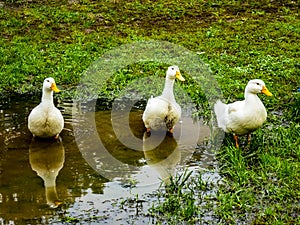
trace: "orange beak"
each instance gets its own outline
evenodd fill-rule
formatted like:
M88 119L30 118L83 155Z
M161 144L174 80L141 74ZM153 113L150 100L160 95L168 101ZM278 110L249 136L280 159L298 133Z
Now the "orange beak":
M268 96L272 96L272 94L264 85L261 92L262 93Z
M185 81L185 80L179 71L177 71L176 74L176 78L177 78L181 81Z
M57 87L55 83L52 83L51 85L51 89L55 92L60 92L60 91Z

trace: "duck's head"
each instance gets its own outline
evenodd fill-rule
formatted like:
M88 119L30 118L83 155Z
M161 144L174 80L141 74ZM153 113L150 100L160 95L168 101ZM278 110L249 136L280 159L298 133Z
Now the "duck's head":
M254 80L250 80L247 85L246 88L245 92L251 93L254 94L262 93L268 96L272 96L272 93L267 89L265 84L262 80L258 79L252 79Z
M175 80L173 79L177 78L181 81L185 81L185 80L182 76L178 67L178 66L173 65L173 66L168 67L168 69L166 73L167 78L172 79L170 80Z
M54 79L50 77L48 78L46 78L43 83L43 90L48 91L60 92L60 91L57 87Z

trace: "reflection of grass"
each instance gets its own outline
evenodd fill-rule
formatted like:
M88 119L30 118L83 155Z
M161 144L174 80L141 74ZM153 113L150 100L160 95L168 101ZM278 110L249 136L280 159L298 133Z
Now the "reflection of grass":
M263 128L254 133L252 145L247 149L238 150L232 147L232 142L227 139L218 155L220 162L220 172L224 175L226 182L219 190L216 212L224 223L234 223L246 217L255 224L296 224L299 211L299 175L299 95L293 95L293 91L300 84L299 75L299 3L295 1L269 1L265 4L260 1L234 1L230 0L220 1L215 0L203 1L120 1L115 5L112 0L96 1L87 0L81 1L58 1L33 1L12 0L4 2L4 8L0 8L0 54L0 86L1 96L4 92L25 93L39 91L44 77L53 76L65 89L77 85L84 70L105 52L122 44L140 40L165 40L185 47L196 52L212 69L223 91L226 102L242 98L244 88L248 80L254 78L262 78L274 96L270 98L262 97L269 113L268 121ZM101 96L113 99L137 77L156 76L164 77L166 66L158 63L148 62L131 65L116 72L115 76L104 85ZM190 78L184 83L178 83L197 104L205 108L205 97L200 89ZM186 196L191 206L195 197L191 194ZM72 97L72 92L64 91L61 97ZM188 219L181 212L177 211L181 218ZM172 196L174 201L179 200ZM148 94L158 93L154 91Z

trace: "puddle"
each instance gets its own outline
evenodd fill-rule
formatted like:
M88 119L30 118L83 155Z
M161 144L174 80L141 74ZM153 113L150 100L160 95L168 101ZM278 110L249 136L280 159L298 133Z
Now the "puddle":
M93 224L93 218L97 216L94 225L100 222L130 224L135 216L142 215L134 224L143 224L151 222L151 218L144 216L155 200L150 194L159 188L162 179L167 180L169 175L188 168L195 171L200 168L215 168L216 164L213 154L205 151L195 153L197 144L201 143L210 136L209 128L199 123L194 123L189 115L183 116L182 123L176 126L173 136L152 132L151 136L145 135L142 119L142 111L138 109L131 111L128 115L120 110L114 112L113 117L110 110L93 112L82 106L75 105L71 102L64 102L57 104L65 119L65 127L61 135L63 141L59 142L48 140L33 140L31 135L27 128L27 117L32 108L38 103L40 99L12 98L0 101L0 224L61 224L61 217L76 218L83 223ZM131 203L125 199L148 196L146 201ZM122 122L128 117L128 125ZM127 203L120 205L122 201ZM75 223L80 221L68 221Z

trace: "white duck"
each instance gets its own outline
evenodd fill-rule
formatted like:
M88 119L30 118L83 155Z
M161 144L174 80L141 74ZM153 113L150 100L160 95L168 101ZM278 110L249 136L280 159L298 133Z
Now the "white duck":
M214 110L217 117L218 126L228 133L233 133L235 141L236 147L239 148L238 136L247 134L248 140L248 145L250 142L250 133L259 128L265 121L267 117L267 113L265 108L263 104L257 95L258 93L262 93L268 96L272 96L272 93L266 88L265 84L262 80L258 79L254 79L249 81L245 89L245 93L244 94L245 100L241 101L237 101L233 103L229 104L224 104L219 99L214 106Z
M142 118L148 133L149 133L151 129L155 130L163 128L167 128L170 133L172 133L174 125L178 122L181 115L181 107L176 103L175 98L173 92L173 87L176 77L181 81L186 80L182 76L177 66L170 66L166 73L166 77L164 89L161 95L155 98L151 97L148 101L144 112Z
M37 137L46 138L55 137L55 139L59 139L59 135L63 128L64 124L64 120L62 115L60 111L54 106L53 99L53 91L57 92L61 91L57 87L53 78L46 78L43 83L43 89L41 103L32 110L28 118L28 127L32 134Z

